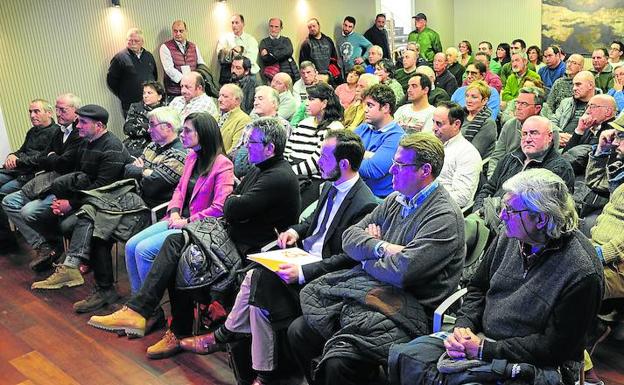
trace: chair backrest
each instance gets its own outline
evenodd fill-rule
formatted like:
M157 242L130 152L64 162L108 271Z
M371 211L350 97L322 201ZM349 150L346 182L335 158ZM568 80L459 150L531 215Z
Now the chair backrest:
M480 219L476 219L474 215L465 218L466 257L459 286L464 287L472 277L478 266L481 261L489 240L490 232L484 221Z

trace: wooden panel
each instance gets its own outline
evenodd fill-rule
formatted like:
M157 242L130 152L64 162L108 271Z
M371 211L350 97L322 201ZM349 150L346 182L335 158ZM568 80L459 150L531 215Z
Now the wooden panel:
M10 363L25 376L40 385L57 385L61 384L66 385L80 385L73 378L53 364L42 355L35 351L11 360Z

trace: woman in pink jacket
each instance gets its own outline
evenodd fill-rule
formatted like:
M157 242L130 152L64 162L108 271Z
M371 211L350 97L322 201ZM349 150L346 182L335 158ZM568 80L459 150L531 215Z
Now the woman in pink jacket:
M185 120L180 138L185 148L191 149L186 159L182 175L168 206L167 215L163 220L141 231L128 240L125 251L127 271L131 286L132 293L136 293L140 288L166 237L173 233L179 233L186 224L209 216L218 217L223 216L223 204L232 191L234 182L233 164L224 154L223 140L217 123L214 118L207 113L191 113Z

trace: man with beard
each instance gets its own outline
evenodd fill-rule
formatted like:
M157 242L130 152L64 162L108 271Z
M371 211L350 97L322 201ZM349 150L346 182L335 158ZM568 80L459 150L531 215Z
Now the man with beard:
M503 100L503 104L516 98L519 94L520 86L527 78L537 80L541 80L539 75L534 71L529 69L527 55L524 53L514 53L511 57L512 74L507 79L500 98Z
M231 82L238 85L243 90L243 99L241 103L241 109L248 114L252 112L256 85L255 77L250 73L252 66L251 61L246 56L238 55L233 58L231 66Z
M301 312L297 293L303 285L329 272L354 266L356 262L348 257L342 250L342 233L376 207L376 199L357 173L363 158L364 148L361 139L353 132L346 130L335 130L330 132L322 144L319 165L321 176L326 181L316 209L308 218L279 235L277 243L280 248L299 246L311 254L322 257L322 261L300 266L286 263L281 265L276 274L261 267L248 272L225 324L213 333L181 340L182 348L205 354L219 350L219 345L234 340L238 333L251 334L251 350L252 366L258 375L255 384L272 384L279 361L275 349L276 339ZM255 293L250 288L255 287Z
M322 75L322 80L331 84L335 80L340 78L340 69L338 66L338 55L333 40L329 37L321 32L320 27L320 23L317 18L313 18L308 21L307 26L309 34L307 38L301 45L299 55L299 60L300 68L304 61L310 61L314 64L320 75Z
M342 33L338 38L337 43L343 78L346 79L347 75L354 65L365 65L365 60L367 60L369 55L368 50L373 44L360 34L354 31L356 21L353 16L346 16L342 25Z

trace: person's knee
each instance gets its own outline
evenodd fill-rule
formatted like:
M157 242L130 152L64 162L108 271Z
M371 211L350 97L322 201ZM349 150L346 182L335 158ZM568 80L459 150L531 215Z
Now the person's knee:
M21 191L13 193L7 195L2 198L2 206L5 210L20 211L23 206L23 199L21 199Z
M301 315L291 323L288 328L287 332L288 340L293 346L297 346L303 340L302 335L302 329L306 326L305 321Z

